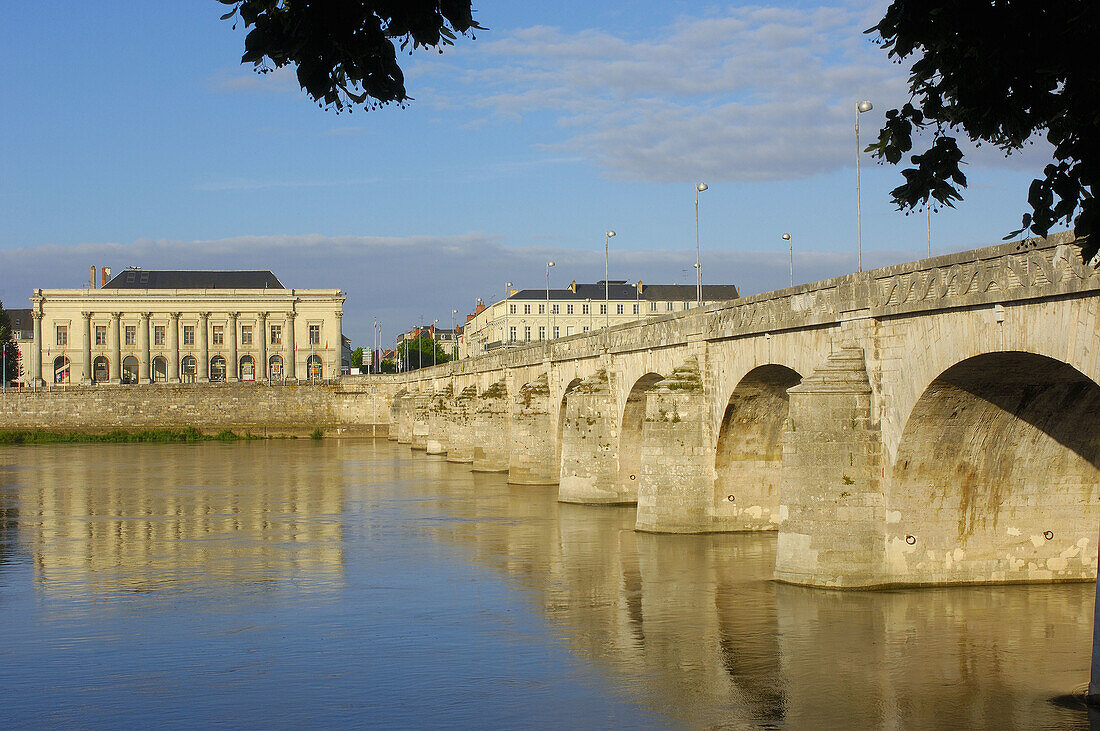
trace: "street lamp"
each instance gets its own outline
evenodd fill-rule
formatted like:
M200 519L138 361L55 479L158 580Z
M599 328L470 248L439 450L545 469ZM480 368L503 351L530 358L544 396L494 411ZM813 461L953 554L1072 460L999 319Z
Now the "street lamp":
M508 301L511 294L512 282L506 282L505 287L506 287L505 292L506 294L504 302L505 306L505 334L508 335L508 341L509 343L513 342L510 336L510 334L508 318L511 304ZM502 336L502 342L505 340Z
M555 266L555 261L548 261L546 267L546 339L550 340L550 308L549 285L549 269Z
M433 350L432 355L432 361L433 368L436 364L436 333L438 322L437 318L433 320L433 324L431 333L432 337L432 346Z
M457 309L452 309L452 360L457 360L457 334L455 324L455 319L458 312Z
M699 193L708 190L708 185L704 182L699 182L695 187L695 212L696 234L696 260L694 266L696 270L697 286L697 307L701 305L701 273L700 256L699 233Z
M585 298L586 306L587 311L588 309L589 319L589 324L588 331L591 332L592 322L591 298Z
M608 257L609 239L616 236L615 230L608 230L605 234L605 302L604 308L605 312L605 328L609 326L609 302Z
M790 233L782 233L782 239L790 243L790 286L794 287L793 286L793 244L792 237Z
M857 179L857 271L862 271L861 223L860 179L860 156L859 133L859 115L873 109L873 104L868 99L857 102L856 109L855 125L856 147Z

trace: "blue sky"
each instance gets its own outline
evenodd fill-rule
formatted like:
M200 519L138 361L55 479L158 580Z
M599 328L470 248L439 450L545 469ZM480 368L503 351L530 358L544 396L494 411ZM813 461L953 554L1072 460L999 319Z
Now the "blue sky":
M289 72L260 77L239 63L244 31L218 19L224 8L212 0L133 3L9 3L0 35L4 132L0 137L0 296L6 307L24 307L32 287L82 286L91 264L156 268L271 268L288 287L340 287L348 291L344 329L357 344L368 341L372 318L382 320L387 338L421 318L449 324L451 310L469 311L476 297L499 298L505 281L539 287L547 258L556 260L552 286L602 278L603 231L614 227L611 277L656 282L693 282L695 181L710 184L700 202L704 282L738 284L746 294L786 285L787 260L781 232L794 234L796 281L809 281L855 270L854 101L870 97L876 108L861 118L861 141L873 140L884 111L905 101L905 72L860 32L878 19L888 3L504 2L475 2L478 20L489 29L441 54L419 52L405 61L409 107L338 115L309 103ZM1029 182L1044 160L1041 145L1007 161L984 148L970 158L966 202L932 217L933 251L953 251L993 243L1019 224ZM918 258L927 250L925 219L895 212L887 199L901 174L863 159L864 267Z

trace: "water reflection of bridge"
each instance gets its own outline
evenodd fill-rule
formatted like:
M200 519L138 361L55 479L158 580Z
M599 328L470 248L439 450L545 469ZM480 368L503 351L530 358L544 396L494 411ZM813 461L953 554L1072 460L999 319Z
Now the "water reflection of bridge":
M325 590L343 582L343 485L339 459L283 459L279 453L294 446L283 441L227 445L204 445L202 462L193 459L195 445L101 445L19 448L20 470L0 473L0 496L19 533L0 542L15 543L33 558L35 582L46 591L76 594L120 591L187 590L196 585L294 582L296 590ZM224 458L210 460L210 450L225 449Z
M1044 699L1066 692L1085 678L1092 588L1086 585L1004 586L865 592L828 592L772 582L775 534L659 535L634 532L634 510L558 504L553 489L506 485L504 476L470 474L441 462L416 461L409 473L436 475L443 520L430 520L426 531L466 551L473 560L502 573L531 595L552 627L578 656L603 665L639 703L695 725L730 724L840 727L933 726L948 718L986 727L1030 727L1053 712Z

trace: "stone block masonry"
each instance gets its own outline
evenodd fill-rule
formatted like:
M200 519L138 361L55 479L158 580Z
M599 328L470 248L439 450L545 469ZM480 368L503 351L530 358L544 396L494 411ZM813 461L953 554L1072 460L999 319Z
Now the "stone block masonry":
M43 429L92 433L120 429L195 427L205 431L228 430L270 435L308 434L317 427L330 434L386 436L388 428L391 387L318 384L271 385L256 383L210 383L178 385L110 385L57 387L38 390L19 389L0 393L0 429L23 430Z

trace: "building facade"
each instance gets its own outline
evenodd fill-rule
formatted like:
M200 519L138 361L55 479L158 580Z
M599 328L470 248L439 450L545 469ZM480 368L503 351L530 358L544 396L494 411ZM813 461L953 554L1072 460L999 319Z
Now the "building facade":
M487 306L479 302L475 313L469 316L459 335L459 357L468 358L501 347L564 337L641 319L685 311L697 306L697 290L695 285L647 285L640 281L634 284L621 280L601 281L591 284L579 284L574 281L565 289L512 289L507 298ZM739 298L739 293L735 285L703 285L701 305Z
M343 293L337 289L286 289L271 271L166 271L132 269L125 270L97 289L36 289L31 299L32 341L23 354L24 381L29 384L187 382L318 379L338 377L341 370Z

